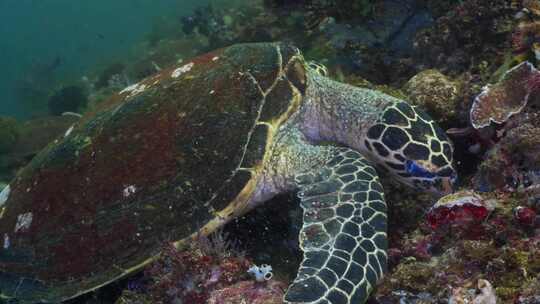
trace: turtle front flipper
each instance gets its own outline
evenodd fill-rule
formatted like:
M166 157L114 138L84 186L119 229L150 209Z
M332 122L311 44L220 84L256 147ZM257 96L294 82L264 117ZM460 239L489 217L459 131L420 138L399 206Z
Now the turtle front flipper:
M386 206L383 195L383 190L375 170L369 164L365 158L355 151L344 148L338 150L335 156L319 172L311 172L297 176L296 181L300 190L298 194L303 210L304 223L300 233L300 245L305 254L296 278L289 288L285 297L285 303L355 304L364 303L377 282L385 272L387 260L387 240L386 229L387 225Z

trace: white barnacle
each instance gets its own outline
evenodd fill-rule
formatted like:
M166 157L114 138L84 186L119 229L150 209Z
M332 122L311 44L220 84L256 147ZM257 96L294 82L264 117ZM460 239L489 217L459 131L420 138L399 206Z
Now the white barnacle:
M128 93L128 97L134 96L138 94L143 92L146 88L146 85L144 84L136 83L125 88L121 91L118 93L121 94Z
M218 60L219 58L220 57L216 56L212 58L212 62L213 60L214 62Z
M172 78L177 78L183 74L190 71L194 65L193 61L189 63L184 65L174 70L171 75Z
M10 193L10 185L7 185L0 193L0 207L4 205L7 201Z
M69 126L71 127L65 132L64 137L68 137L70 135L74 128L74 125L71 125L73 126Z
M260 267L256 265L251 266L248 270L247 272L254 276L256 281L259 282L267 281L271 279L273 277L272 268L271 266L266 264L262 264Z
M124 197L128 197L133 194L137 191L137 188L133 185L132 185L125 187L123 190L123 195Z
M17 220L14 231L15 233L19 232L23 232L27 230L30 226L32 222L33 216L34 215L30 212L18 215Z

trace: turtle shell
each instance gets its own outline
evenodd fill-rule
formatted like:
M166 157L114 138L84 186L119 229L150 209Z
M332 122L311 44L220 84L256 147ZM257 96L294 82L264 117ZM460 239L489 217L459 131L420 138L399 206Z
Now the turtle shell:
M1 197L0 206L0 236L4 241L0 251L0 298L17 297L22 303L39 301L58 302L97 288L142 267L158 255L164 243L184 239L204 227L211 228L219 224L207 225L214 219L241 212L254 189L257 177L277 129L298 108L305 90L306 80L303 60L297 48L288 45L266 43L236 45L203 55L183 64L165 70L119 92L95 111L85 116L75 127L42 151L22 170Z

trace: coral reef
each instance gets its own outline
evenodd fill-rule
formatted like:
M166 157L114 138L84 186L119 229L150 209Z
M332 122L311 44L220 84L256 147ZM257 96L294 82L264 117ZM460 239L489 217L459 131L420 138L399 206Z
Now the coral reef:
M518 104L520 109L497 124L487 127L487 132L472 131L467 133L473 142L477 140L483 148L476 153L484 155L472 179L465 175L462 183L464 190L440 199L425 215L419 226L396 232L389 230L391 242L389 252L390 272L381 284L375 297L382 303L403 301L435 303L535 303L539 291L537 282L540 275L540 224L539 209L540 160L538 156L540 119L538 114L537 77L534 68L527 63L523 63L506 74L499 84L494 85L497 89L482 94L481 102L492 102L493 96L503 96L483 116L485 122L509 109L504 104ZM397 210L390 214L390 227L395 219L405 218L403 211ZM466 189L475 189L478 193Z
M242 281L229 287L213 291L206 303L211 304L241 304L245 303L256 304L282 304L284 293L287 287L285 283L277 281L272 281L262 284L252 281Z
M492 285L487 280L479 279L477 285L477 290L479 290L479 294L472 293L467 290L463 288L457 288L452 291L452 295L447 303L452 304L465 303L482 304L497 304L497 298L494 292Z
M445 14L437 19L434 26L418 33L415 40L415 61L425 68L435 68L447 75L452 76L468 71L490 76L504 63L504 54L510 45L509 38L516 22L514 16L519 9L508 5L508 1L500 0L492 1L472 0L470 1L463 1L447 10Z
M226 233L218 232L209 238L200 237L187 248L180 250L171 245L164 248L160 258L146 269L143 279L127 288L117 303L191 303L195 304L212 303L218 304L249 303L280 303L287 285L282 282L272 279L270 266L260 268L252 265L251 261L245 257L243 252L239 251L236 245L229 241ZM250 279L250 272L261 276L260 280Z
M309 16L307 26L312 27L319 24L324 21L325 18L334 18L338 22L358 22L359 18L357 17L370 17L382 4L372 0L354 0L350 1L344 0L298 0L294 1L274 0L265 0L264 3L266 7L277 9L298 10Z
M457 110L462 99L461 84L459 81L453 81L438 71L436 70L426 70L417 74L413 77L405 84L404 89L405 93L409 96L409 100L413 103L429 113L439 122L444 125L448 125L457 119Z
M540 72L529 62L524 62L506 72L500 82L492 86L489 85L484 87L482 93L477 96L471 108L470 115L470 120L473 127L477 129L488 126L492 122L501 124L508 120L509 117L520 112L527 104L530 95L535 85L534 80L540 76ZM532 82L532 87L528 84Z
M185 251L178 252L174 247L169 247L164 250L162 258L152 265L147 271L147 275L153 279L152 283L148 287L148 291L152 298L157 303L169 303L177 301L192 303L205 303L209 296L210 290L220 289L227 285L231 284L246 276L249 263L250 262L242 257L214 256L197 249L192 249ZM221 251L220 255L225 253Z

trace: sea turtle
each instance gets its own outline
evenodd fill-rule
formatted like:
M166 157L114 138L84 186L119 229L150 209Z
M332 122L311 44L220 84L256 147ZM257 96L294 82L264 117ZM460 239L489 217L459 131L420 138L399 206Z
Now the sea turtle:
M310 67L295 46L278 43L238 44L214 51L160 72L121 91L92 113L87 114L61 138L52 143L34 158L0 195L0 282L1 298L18 298L22 303L62 301L88 292L142 268L157 256L164 242L189 240L195 234L207 234L279 193L296 190L304 213L299 241L304 257L296 278L287 291L284 301L288 303L363 303L386 269L386 206L382 188L372 163L407 185L436 193L448 193L457 177L452 165L452 146L445 134L428 115L403 101L376 91L358 88L331 80Z

